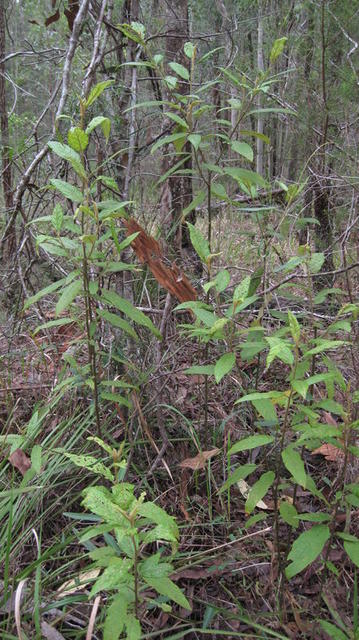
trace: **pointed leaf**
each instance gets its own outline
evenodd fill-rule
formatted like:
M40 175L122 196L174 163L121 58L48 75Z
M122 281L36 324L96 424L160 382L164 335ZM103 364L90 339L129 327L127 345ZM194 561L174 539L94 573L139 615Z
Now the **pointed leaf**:
M282 455L282 459L285 466L291 474L296 482L304 488L306 488L306 474L305 470L304 463L298 451L297 451L290 446L283 450Z
M236 358L235 353L229 353L222 355L215 365L214 370L215 377L217 384L219 383L222 378L232 370L236 362Z
M258 481L254 484L250 490L248 497L245 504L245 510L247 514L251 513L256 506L262 499L266 494L268 490L273 483L275 478L275 473L272 471L268 471L262 475Z
M318 525L313 527L309 530L304 532L296 539L288 556L288 559L291 560L291 564L286 568L285 572L288 579L290 579L302 571L316 559L323 549L330 536L330 531L328 525Z
M82 289L83 284L81 280L76 280L68 285L63 291L57 303L55 308L55 312L57 316L61 314L72 302Z

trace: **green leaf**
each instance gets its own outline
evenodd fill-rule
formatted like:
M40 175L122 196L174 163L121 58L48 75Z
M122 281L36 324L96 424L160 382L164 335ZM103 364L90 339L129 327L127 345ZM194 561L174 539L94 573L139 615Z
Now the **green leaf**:
M230 282L231 277L229 272L225 269L219 272L218 272L216 276L214 281L216 289L218 293L222 293L227 287Z
M69 459L72 463L81 468L86 469L96 474L100 475L104 477L110 481L114 481L114 477L112 473L103 463L99 461L93 456L82 454L81 455L65 452L64 453L65 457Z
M90 92L90 93L85 103L86 108L87 108L93 104L103 92L103 91L114 83L114 81L112 80L108 80L101 82L94 86Z
M133 615L129 615L125 620L125 623L127 636L127 640L140 640L142 633L140 623L138 619Z
M107 609L106 617L104 625L104 632L103 640L118 640L124 628L128 604L122 593L118 593L114 598L111 605Z
M177 141L181 140L185 141L185 134L186 133L182 132L181 133L177 133L166 136L157 141L152 147L151 150L151 155L159 148L167 144L173 143Z
M196 195L195 197L188 206L184 209L183 210L182 214L183 218L189 213L201 204L204 200L206 196L206 195L205 191L200 190Z
M179 536L178 527L174 517L167 514L162 508L155 504L151 502L145 502L140 505L137 510L137 513L151 521L166 528L171 531L176 540Z
M358 567L359 567L359 540L354 541L356 542L350 541L345 541L344 544L344 548L347 554L353 563Z
M322 267L325 260L325 256L324 253L313 253L308 264L308 266L310 273L318 273Z
M333 640L349 640L348 636L344 633L337 627L331 623L323 620L319 620L320 624L322 628L329 637Z
M241 440L233 445L228 452L229 457L230 456L241 451L251 450L252 449L270 444L274 441L274 437L267 435L257 435L253 436L250 436Z
M139 339L138 335L134 330L132 326L125 320L117 315L109 312L105 310L98 310L98 315L102 317L105 321L110 323L111 325L121 329L129 335L135 340L138 341Z
M92 597L101 591L115 590L123 585L127 585L133 581L129 572L132 566L133 562L131 559L114 557L110 561L111 563L96 581L90 592L90 597Z
M306 486L306 474L305 470L304 463L299 452L295 450L290 446L282 451L282 459L285 466L289 472L290 472L297 484L301 485L305 490Z
M272 47L270 55L270 62L271 64L275 62L276 60L281 54L282 53L286 43L288 39L287 37L281 37L283 38L276 39Z
M159 594L164 595L175 602L180 606L188 610L191 610L191 607L187 599L177 585L173 582L167 577L160 577L156 578L152 577L144 577L145 582L150 586L154 588Z
M298 528L298 522L297 518L298 514L296 509L293 504L290 503L286 500L281 501L279 510L282 518L285 522L294 528Z
M188 375L214 375L214 365L195 365L185 370L184 373Z
M291 333L295 344L299 344L300 334L300 326L297 319L291 311L288 311L288 321Z
M42 289L32 296L26 300L24 306L24 310L25 310L42 298L53 293L57 290L62 286L63 286L67 278L63 278L55 282Z
M186 121L181 117L177 114L172 112L165 112L164 115L165 115L182 127L183 127L184 130L188 130L188 125Z
M61 295L57 303L55 308L55 312L57 316L61 314L72 302L82 289L83 284L81 280L76 280L70 284L63 290Z
M255 392L244 396L235 402L235 404L256 400L260 400L263 398L268 398L276 400L283 400L285 397L285 393L278 391L271 391L267 392Z
M102 116L96 116L91 120L86 129L86 134L90 134L97 126L101 126L103 133L105 137L105 138L107 142L109 137L111 126L111 122L109 118Z
M214 369L215 378L217 385L222 378L232 370L235 365L236 359L235 353L226 353L228 354L223 354L220 358L216 363Z
M60 233L62 227L64 216L63 210L60 204L58 203L57 203L54 208L51 218L51 222L53 227L57 233Z
M112 306L118 309L127 316L131 319L138 324L147 328L155 335L160 338L162 337L160 332L155 326L149 318L141 311L137 309L127 300L121 297L116 293L112 291L102 290L102 297Z
M210 252L208 243L201 233L195 226L188 222L187 223L190 232L190 236L191 242L196 252L202 261L202 262L206 263L210 255Z
M78 127L72 127L68 133L68 143L75 151L80 153L85 151L88 145L89 138L86 132L82 129Z
M294 542L287 559L291 560L291 564L286 568L285 572L288 579L290 579L302 571L309 565L314 562L323 549L324 545L329 540L330 532L328 525L319 525L311 527L311 529L302 533Z
M237 153L244 157L251 162L252 162L254 156L252 147L248 144L244 142L234 141L232 141L231 145L231 149Z
M337 349L348 342L341 340L330 340L318 339L317 342L318 342L317 346L311 349L305 353L305 357L316 355L325 351L333 349Z
M270 349L266 361L266 367L268 368L275 358L277 358L286 364L292 365L294 362L294 357L292 352L290 348L287 343L279 338L275 337L266 337L265 340L269 343Z
M266 494L268 490L273 483L275 478L275 473L272 471L268 471L262 475L258 481L253 485L249 492L248 497L245 504L245 513L250 514L258 503Z
M188 57L190 60L193 57L196 50L196 49L195 45L191 42L190 43L189 41L184 44L184 52L187 58Z
M252 171L246 169L233 167L226 167L224 172L240 183L243 183L249 186L253 186L266 187L266 181L258 174Z
M42 447L39 445L34 445L31 452L31 465L34 470L36 474L40 474L41 470L42 460Z
M226 481L222 486L219 493L226 491L229 487L250 475L257 467L257 465L249 463L239 467L230 475Z
M225 188L221 183L217 182L213 182L211 185L211 192L217 199L224 200L228 200L228 198L227 193Z
M202 138L203 137L199 134L191 134L188 136L188 140L192 145L195 149L197 151L201 142Z
M76 151L69 146L58 142L49 142L48 145L52 151L62 158L70 162L72 166L78 175L82 177L86 177L86 173L80 157ZM54 184L55 180L51 180L51 183ZM60 180L56 182L61 182Z
M73 202L78 203L83 201L83 195L81 191L76 187L66 182L59 179L51 179L50 182L63 196L69 199Z
M174 62L169 62L169 67L179 76L183 79L188 81L190 77L188 69L181 64Z

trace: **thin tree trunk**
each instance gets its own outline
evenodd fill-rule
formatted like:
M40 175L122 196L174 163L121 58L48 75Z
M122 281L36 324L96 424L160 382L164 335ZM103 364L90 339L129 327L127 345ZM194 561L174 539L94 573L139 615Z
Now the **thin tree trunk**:
M263 31L262 8L262 0L258 0L258 11L257 54L257 61L258 71L260 75L264 72L263 43ZM264 166L264 144L262 139L258 136L256 144L257 149L256 166L257 173L263 176ZM260 113L257 123L257 134L263 134L264 126L263 116ZM261 91L258 95L257 105L259 110L262 107L263 99Z
M0 0L0 95L0 108L2 156L2 184L6 224L13 208L12 171L11 165L9 141L9 132L6 93L5 62L3 62L6 52L6 28L6 15L5 8L6 0ZM15 228L8 230L7 236L4 240L4 256L10 256L16 244Z

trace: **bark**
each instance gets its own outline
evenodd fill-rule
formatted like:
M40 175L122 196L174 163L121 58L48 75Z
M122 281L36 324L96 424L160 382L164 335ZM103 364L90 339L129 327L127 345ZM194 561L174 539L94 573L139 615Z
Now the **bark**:
M259 0L258 9L258 20L257 61L258 71L261 76L264 71L263 44L263 31L262 8L262 0ZM264 171L264 144L262 139L257 138L256 145L257 152L256 163L256 172L262 176ZM264 122L263 117L260 113L257 123L257 134L263 134L264 128ZM263 99L261 91L258 95L257 105L259 109L262 107Z
M0 95L0 118L2 158L2 184L6 224L13 209L12 167L11 169L11 163L9 141L9 129L6 94L5 62L6 46L6 15L5 8L6 0L0 0ZM15 229L9 230L4 240L4 257L11 255L16 244Z
M190 176L181 177L175 176L171 176L168 182L168 189L170 193L166 194L168 200L170 195L171 215L172 228L175 230L172 243L174 250L183 255L188 253L192 259L193 254L187 225L181 223L182 211L192 201L192 181ZM175 0L167 5L167 23L166 56L168 61L175 61L189 68L189 61L185 56L183 52L184 43L189 40L189 31L188 0ZM188 83L181 80L177 89L178 93L185 95L189 91ZM186 169L192 169L192 159L190 156L183 166ZM191 153L191 147L189 143L184 147L183 152ZM194 213L186 219L194 223ZM178 161L177 157L174 161L174 164Z

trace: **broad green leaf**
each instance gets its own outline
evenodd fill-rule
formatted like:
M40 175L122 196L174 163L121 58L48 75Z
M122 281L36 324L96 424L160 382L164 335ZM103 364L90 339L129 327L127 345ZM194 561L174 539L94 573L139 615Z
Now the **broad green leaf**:
M181 64L174 62L169 62L169 67L179 76L183 79L188 81L190 76L189 77L189 73L188 69Z
M267 182L258 174L252 171L246 169L234 167L226 167L224 170L225 173L230 176L238 182L246 184L250 186L254 186L265 187Z
M94 86L90 92L90 93L85 103L86 108L87 108L93 104L103 92L103 91L114 83L114 81L112 80L108 80L101 82Z
M73 202L78 203L83 201L83 195L81 191L75 186L71 185L68 183L59 179L51 179L50 182L63 196L69 199Z
M177 524L174 517L167 514L162 508L155 504L151 502L145 502L138 507L137 511L140 515L157 524L165 527L172 532L176 539L178 539L179 533Z
M191 607L187 599L183 593L178 586L167 577L161 577L157 578L151 577L145 577L144 579L147 584L155 589L159 594L164 595L175 602L180 606L188 610L191 610Z
M272 47L270 55L270 62L271 64L275 62L276 60L281 54L282 53L286 43L288 39L287 37L282 37L280 38L275 40L275 41Z
M83 284L81 280L76 280L71 283L63 290L61 295L57 303L55 308L55 312L57 316L61 314L64 310L66 310L80 292L82 290Z
M268 490L273 483L275 478L275 473L272 471L268 471L262 475L259 479L251 488L247 499L245 505L245 512L248 514L252 512L256 506L262 499L266 494Z
M81 455L65 452L64 453L65 457L69 459L72 463L81 468L86 469L96 474L101 475L113 483L114 477L112 473L103 463L99 461L93 456L82 454Z
M293 504L290 503L286 500L281 501L279 510L282 518L285 522L294 528L298 528L298 522L297 518L298 514L296 509Z
M181 133L177 133L166 136L157 141L152 147L151 150L151 154L152 154L158 149L162 146L166 145L167 144L173 143L179 140L181 140L185 141L185 134L186 133L182 132Z
M192 58L196 50L196 46L191 42L190 43L189 41L184 44L184 52L187 58L188 57L190 59Z
M350 541L345 541L344 544L344 548L347 554L353 563L358 567L359 567L359 540L354 541L356 542Z
M62 158L66 160L71 164L73 168L80 177L86 177L86 172L79 155L74 149L67 145L55 141L53 142L49 142L48 145L52 151ZM54 184L55 180L54 178L50 183ZM63 182L58 180L57 182ZM62 184L67 184L66 182Z
M190 236L191 242L196 252L202 261L202 262L206 263L210 255L210 252L208 243L201 233L195 226L188 222L187 223L190 232Z
M330 515L320 512L314 512L312 513L303 513L299 514L296 516L298 521L306 521L311 522L322 523L330 521Z
M304 463L298 451L297 451L290 446L282 451L282 459L285 466L289 472L290 472L297 484L301 485L305 490L306 486L306 474L305 470Z
M164 115L165 115L182 127L186 130L188 129L188 125L186 121L181 117L177 114L172 112L165 112Z
M102 317L105 321L118 328L121 329L129 335L138 342L139 338L137 334L129 323L118 315L111 313L105 310L98 310L98 315Z
M286 364L290 365L294 363L294 357L292 352L289 346L285 341L275 337L266 337L265 339L270 346L269 352L267 356L266 363L267 369L276 357L277 358Z
M308 264L308 266L310 273L318 273L322 267L325 260L325 256L324 253L313 253Z
M185 370L184 373L188 375L214 375L214 365L195 365Z
M90 597L94 596L101 591L115 590L123 585L131 584L133 581L132 577L129 572L133 564L132 560L126 558L122 559L122 558L115 557L111 559L110 564L96 581L90 592Z
M64 216L63 210L60 204L58 203L57 203L54 208L51 218L51 222L53 227L57 233L60 233L63 224Z
M39 445L34 445L31 452L31 463L32 467L36 473L36 474L40 474L41 470L42 460L42 447Z
M114 598L106 613L106 617L104 625L104 632L103 640L118 640L124 628L128 604L122 593L118 593Z
M227 200L228 198L227 193L225 188L221 183L217 182L213 182L211 185L211 193L217 198L221 200Z
M122 513L118 506L113 501L112 494L104 487L100 486L89 487L83 491L84 498L83 501L83 505L92 513L102 518L105 522L121 527L127 526L129 529L129 523Z
M96 116L91 120L86 129L86 134L90 134L97 126L101 126L104 135L106 140L108 140L110 132L111 126L111 122L109 118L102 116Z
M102 391L100 395L102 400L106 400L112 402L113 402L120 406L125 406L129 408L131 408L131 402L125 397L117 393Z
M88 145L89 139L88 134L82 129L78 127L72 127L68 133L68 143L75 151L80 153L85 151Z
M232 370L235 365L236 359L235 353L228 353L223 355L222 355L215 365L214 369L215 379L218 384L222 378Z
M253 436L250 436L241 440L233 445L228 452L229 457L230 456L241 451L251 450L252 449L270 444L274 441L274 437L267 435L257 435Z
M305 357L312 356L333 349L337 349L348 342L341 340L326 340L318 339L317 342L318 342L317 346L311 349L305 353Z
M257 467L257 465L249 463L239 467L229 476L227 480L222 486L219 492L221 493L226 490L231 486L241 480L243 480L251 474Z
M316 525L307 531L303 532L294 542L288 557L291 563L286 569L285 572L288 579L290 579L302 571L309 565L314 562L323 549L324 545L329 540L330 532L328 525Z
M188 136L188 140L192 145L195 149L197 151L201 142L202 136L199 134L191 134Z
M138 324L147 328L152 331L153 334L160 338L162 337L160 332L155 326L149 318L141 311L137 309L127 300L126 300L113 291L102 290L102 296L107 302L109 304L119 310L131 319Z
M140 623L138 619L133 615L128 615L125 620L126 632L126 636L127 640L140 640L142 633Z
M230 282L231 277L229 272L225 269L217 273L214 282L215 286L218 293L221 293L226 289Z
M276 400L283 400L286 396L285 392L275 391L271 391L267 392L255 392L244 396L234 403L237 404L254 400L260 400L263 398L268 398Z
M240 303L244 300L245 300L248 295L251 280L250 276L247 276L241 283L237 285L234 291L233 296L233 303L236 304Z
M278 419L277 420L277 415L276 410L273 404L270 399L263 398L259 400L252 400L252 404L261 416L267 421L276 424Z
M244 157L251 162L253 161L254 153L253 155L253 150L251 146L244 142L234 141L232 141L231 145L231 149L237 153Z

